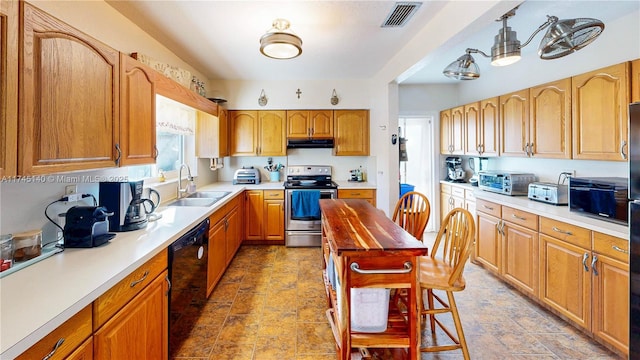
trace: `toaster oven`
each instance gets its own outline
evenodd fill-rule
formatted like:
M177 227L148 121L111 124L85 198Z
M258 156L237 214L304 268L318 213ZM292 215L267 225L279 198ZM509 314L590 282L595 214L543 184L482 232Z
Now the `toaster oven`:
M592 217L624 225L628 225L628 179L619 177L599 177L581 178L571 177L569 180L569 207L571 211L583 214Z
M522 173L499 171L483 171L479 173L478 187L482 190L513 196L528 194L528 185L536 180L536 175L529 173Z

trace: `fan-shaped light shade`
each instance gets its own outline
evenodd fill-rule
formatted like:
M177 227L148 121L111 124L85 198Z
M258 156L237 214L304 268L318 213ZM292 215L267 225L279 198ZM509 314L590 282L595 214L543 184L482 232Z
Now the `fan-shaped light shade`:
M479 68L474 59L468 52L453 62L444 69L443 73L445 76L459 80L473 80L479 78L480 76Z
M540 44L538 53L541 59L555 59L565 56L586 46L596 39L600 35L604 29L604 25L600 20L588 18L578 18L574 19L566 19L553 22L543 38Z
M294 34L289 29L289 21L282 19L276 19L273 23L273 28L263 35L260 40L260 50L262 54L268 57L276 59L290 59L299 56L302 52L302 42L301 38Z

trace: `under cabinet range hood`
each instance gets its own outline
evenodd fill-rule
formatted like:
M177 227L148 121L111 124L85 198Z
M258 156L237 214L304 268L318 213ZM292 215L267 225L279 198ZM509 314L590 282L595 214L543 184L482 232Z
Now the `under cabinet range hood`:
M294 139L290 138L292 139L287 139L287 148L334 148L334 138L323 138L301 139Z

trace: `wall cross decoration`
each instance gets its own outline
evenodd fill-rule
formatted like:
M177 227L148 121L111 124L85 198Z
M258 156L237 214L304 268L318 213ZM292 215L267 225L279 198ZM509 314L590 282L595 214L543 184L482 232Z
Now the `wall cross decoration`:
M298 88L296 92L298 100L299 98L300 100L300 96L302 93L302 91Z

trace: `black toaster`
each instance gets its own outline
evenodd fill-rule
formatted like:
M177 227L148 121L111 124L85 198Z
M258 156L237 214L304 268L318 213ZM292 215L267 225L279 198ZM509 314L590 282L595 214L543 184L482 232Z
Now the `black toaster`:
M74 206L67 210L65 217L65 224L63 234L65 248L89 248L99 246L106 243L116 235L108 232L109 225L107 217L114 213L109 213L105 207L97 206Z

